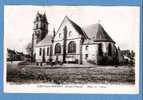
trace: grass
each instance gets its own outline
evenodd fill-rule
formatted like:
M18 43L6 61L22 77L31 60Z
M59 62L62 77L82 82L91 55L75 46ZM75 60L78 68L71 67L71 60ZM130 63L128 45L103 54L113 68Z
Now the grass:
M134 84L135 82L135 78L134 67L122 66L117 67L117 68L113 66L107 66L83 67L82 66L78 67L42 67L38 67L34 65L21 65L7 64L7 80L8 82L23 83L31 83L44 82L48 83L65 84L76 83L80 84L91 83L125 83Z

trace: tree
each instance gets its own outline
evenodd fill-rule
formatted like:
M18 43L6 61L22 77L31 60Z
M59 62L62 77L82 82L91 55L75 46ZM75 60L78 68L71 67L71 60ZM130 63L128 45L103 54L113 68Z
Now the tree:
M133 65L135 64L135 53L132 49L130 55L131 63L130 61L131 65Z
M32 56L32 43L31 42L27 44L26 49L27 53L31 56Z
M134 59L135 55L135 53L132 49L131 51L131 58Z

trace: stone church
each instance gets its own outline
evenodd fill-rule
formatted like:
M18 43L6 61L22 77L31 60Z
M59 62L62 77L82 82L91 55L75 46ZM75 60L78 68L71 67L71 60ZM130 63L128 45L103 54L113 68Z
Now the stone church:
M97 65L104 64L108 65L113 64L118 64L119 62L119 51L115 45L115 41L111 38L100 23L94 24L88 26L83 28L81 27L69 18L66 15L65 17L61 23L57 31L56 32L53 28L53 32L50 32L48 28L49 24L45 13L41 14L38 12L34 21L34 31L32 37L32 46L33 48L32 53L36 63L38 64L47 63L47 64L51 62L68 63L87 64L99 64Z

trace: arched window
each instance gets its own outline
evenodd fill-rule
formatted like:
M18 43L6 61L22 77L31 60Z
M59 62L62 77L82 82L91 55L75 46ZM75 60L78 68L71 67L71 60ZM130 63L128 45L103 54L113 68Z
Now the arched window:
M49 46L47 49L47 56L49 56Z
M39 51L39 56L41 56L42 52L42 48L40 48Z
M73 41L71 41L68 45L68 53L76 53L76 43Z
M88 58L88 54L85 54L85 59L87 59Z
M98 44L98 54L99 56L103 56L102 44L100 44L102 43Z
M55 54L60 54L61 52L61 47L60 43L57 43L55 46Z
M86 47L86 50L88 50L88 44Z
M112 47L111 43L109 43L108 48L108 56L112 56Z
M38 24L37 23L35 24L36 30L38 28Z

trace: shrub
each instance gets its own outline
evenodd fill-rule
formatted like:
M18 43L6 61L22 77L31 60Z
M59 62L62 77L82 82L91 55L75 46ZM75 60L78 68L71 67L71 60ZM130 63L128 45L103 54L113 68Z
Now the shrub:
M87 60L88 63L92 64L96 64L96 62L92 60Z

